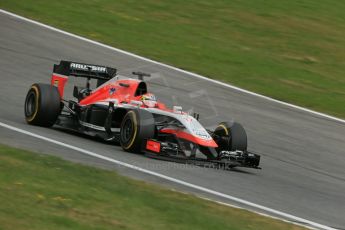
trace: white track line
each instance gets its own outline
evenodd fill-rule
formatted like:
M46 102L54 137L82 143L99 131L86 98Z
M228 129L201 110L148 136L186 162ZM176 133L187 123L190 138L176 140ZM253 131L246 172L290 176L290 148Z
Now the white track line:
M183 70L166 64L149 59L117 48L112 47L108 45L95 41L73 34L56 28L24 17L15 14L4 10L0 8L0 13L6 14L24 21L29 22L42 27L64 34L68 36L76 38L108 49L136 58L142 60L168 68L203 80L227 87L228 88L258 97L274 102L293 108L300 110L332 120L340 122L345 124L345 120L326 114L322 113L302 107L288 103L277 100L266 96L249 91L232 85L215 80L202 76L198 74Z
M101 155L91 151L68 144L46 137L12 126L4 123L0 122L0 126L20 133L46 141L52 143L56 144L63 147L77 151L86 155L90 156L123 166L144 173L164 179L171 182L175 183L220 197L225 198L231 201L235 202L272 214L274 218L280 217L281 220L293 223L307 227L311 227L326 230L337 230L334 228L330 227L286 213L244 200L239 198L209 189L204 187L171 177L155 172L130 164Z

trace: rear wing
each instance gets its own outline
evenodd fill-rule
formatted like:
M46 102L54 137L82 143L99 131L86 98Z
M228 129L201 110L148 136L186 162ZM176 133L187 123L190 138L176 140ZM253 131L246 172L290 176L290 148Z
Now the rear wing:
M61 98L63 98L64 92L64 88L69 76L82 77L87 79L86 84L86 88L90 89L90 79L97 79L97 87L107 81L116 76L117 70L114 68L103 66L88 64L66 61L62 60L59 64L54 64L53 73L51 80L51 84L57 87L60 94Z
M73 62L69 61L65 61L61 60L59 64L54 64L54 66L53 73L66 76L85 77L83 78L93 79L104 80L106 81L112 78L116 75L117 70L114 68L103 66L88 64Z

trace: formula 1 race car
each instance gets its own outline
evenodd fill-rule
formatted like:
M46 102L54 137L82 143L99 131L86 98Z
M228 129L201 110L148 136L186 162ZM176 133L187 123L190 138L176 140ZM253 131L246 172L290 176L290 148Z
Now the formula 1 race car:
M140 72L132 72L137 79L120 76L115 68L65 61L61 61L59 65L55 65L50 84L36 83L32 85L27 94L25 102L25 117L28 124L50 127L54 125L58 127L101 138L106 141L118 142L124 150L130 152L141 152L150 157L165 160L198 165L228 169L235 167L259 168L260 156L247 151L247 136L243 127L238 122L221 122L213 131L205 129L198 121L200 115L183 112L181 107L175 106L170 109L156 99L155 95L149 93L144 78L151 75ZM86 87L80 87L74 86L73 94L74 100L65 100L64 95L64 88L70 76L86 78ZM90 89L90 79L95 79L97 83L96 88Z

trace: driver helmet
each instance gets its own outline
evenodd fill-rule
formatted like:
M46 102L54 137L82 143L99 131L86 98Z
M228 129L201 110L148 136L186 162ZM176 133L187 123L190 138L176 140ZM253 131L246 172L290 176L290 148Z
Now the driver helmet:
M150 93L145 93L147 94L143 94L140 98L141 102L142 100L143 105L144 105L151 108L156 107L157 107L157 100L154 94Z

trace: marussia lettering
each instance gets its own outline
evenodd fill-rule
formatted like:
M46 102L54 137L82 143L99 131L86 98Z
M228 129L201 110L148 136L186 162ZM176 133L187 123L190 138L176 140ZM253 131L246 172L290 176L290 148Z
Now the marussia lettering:
M71 63L70 66L71 68L83 70L87 71L88 70L91 68L91 71L100 72L106 73L106 67L97 66L81 64L75 63Z

